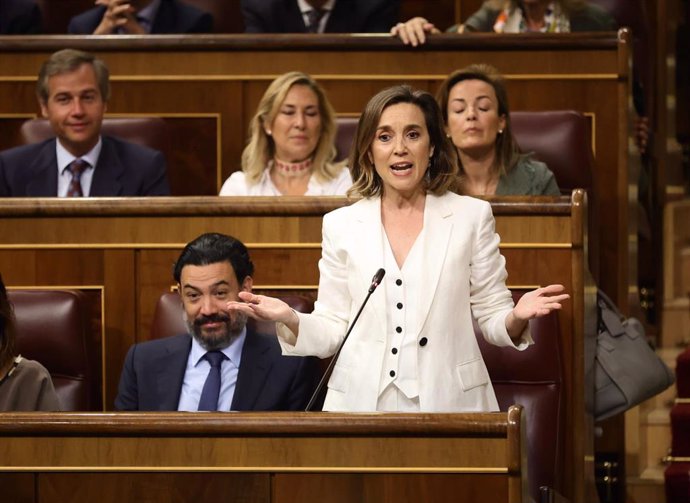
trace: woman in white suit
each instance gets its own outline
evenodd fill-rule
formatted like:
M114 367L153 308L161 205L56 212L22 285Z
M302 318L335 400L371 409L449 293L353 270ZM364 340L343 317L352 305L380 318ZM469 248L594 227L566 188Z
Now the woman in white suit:
M326 357L334 354L368 291L373 273L382 266L387 272L379 288L374 292L341 352L330 379L323 410L344 411L404 411L449 412L498 410L497 401L471 325L474 315L489 342L522 350L532 343L526 321L559 308L567 296L560 285L544 287L524 295L515 307L505 281L507 276L490 206L487 202L451 192L457 182L458 166L454 148L444 133L442 114L431 94L399 85L374 95L361 116L350 161L354 193L363 196L363 200L325 215L318 299L313 314L298 314L278 299L252 294L240 295L244 303L229 303L227 308L240 310L255 318L275 321L284 354Z

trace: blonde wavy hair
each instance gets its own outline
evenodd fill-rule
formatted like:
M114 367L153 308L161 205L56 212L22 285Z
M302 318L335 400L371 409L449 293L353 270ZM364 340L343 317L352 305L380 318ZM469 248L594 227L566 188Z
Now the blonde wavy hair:
M273 159L275 152L275 146L273 138L266 133L265 125L271 126L289 90L296 85L304 85L310 88L317 96L321 121L321 133L313 157L313 172L316 178L322 182L334 179L344 163L335 163L336 151L335 143L336 132L335 113L322 88L312 77L304 73L295 71L286 73L276 78L268 87L261 99L256 112L249 124L249 141L242 154L241 161L242 169L250 183L257 183L260 179L269 162Z

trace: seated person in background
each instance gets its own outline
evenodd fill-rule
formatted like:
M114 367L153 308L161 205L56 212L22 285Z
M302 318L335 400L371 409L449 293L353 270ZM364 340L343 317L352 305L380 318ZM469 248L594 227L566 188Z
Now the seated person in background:
M241 8L247 33L387 33L398 19L400 0L241 0Z
M39 8L35 2L31 0L0 0L0 35L36 34L41 32L41 13Z
M229 313L225 306L229 300L238 300L239 291L251 292L253 268L247 249L241 242L229 236L212 233L202 235L186 245L174 267L173 275L181 296L188 333L137 344L130 348L126 358L115 403L116 410L175 411L217 410L221 411L278 410L304 410L319 380L317 359L283 357L276 337L253 332L246 325L247 317L239 313Z
M57 196L61 197L102 196L146 196L169 195L165 160L161 152L101 134L101 125L110 94L109 73L104 63L92 55L79 51L65 49L55 53L43 64L38 77L37 94L43 116L48 119L57 137L40 143L12 148L0 153L0 197L22 196L27 197Z
M0 412L15 411L60 411L60 405L49 373L40 363L14 355L16 332L13 312L2 277L0 275Z
M334 162L336 151L334 143L336 133L335 114L322 88L308 75L298 72L289 72L275 79L266 90L250 123L250 139L242 154L242 171L235 172L224 183L220 192L220 196L231 195L237 196L250 195L272 196L287 195L344 195L352 183L349 172L342 163Z
M68 34L93 34L97 35L118 34L158 34L211 33L213 25L213 18L211 14L178 0L95 0L97 6L72 18L68 26Z
M459 192L470 195L561 195L554 176L545 164L521 153L512 132L507 94L503 80L497 70L489 65L480 64L469 66L453 73L442 83L437 94L437 100L442 111L447 132L456 148L460 162Z
M464 24L451 26L447 31L451 33L476 32L514 33L535 32L544 32L548 33L569 32L606 31L617 29L612 17L597 5L590 4L583 0L486 0L478 11L471 15ZM398 37L406 44L416 45L425 43L427 33L441 33L434 25L424 18L416 17L403 23L399 23L391 29L391 34Z

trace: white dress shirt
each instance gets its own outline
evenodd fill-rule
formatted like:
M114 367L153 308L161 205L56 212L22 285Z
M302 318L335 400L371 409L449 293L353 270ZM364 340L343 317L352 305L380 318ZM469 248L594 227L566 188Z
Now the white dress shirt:
M74 156L61 145L59 138L56 141L56 151L58 175L58 182L57 193L58 197L66 197L72 178L72 173L67 168L77 157ZM98 161L102 147L102 139L99 137L97 144L87 153L79 158L89 163L89 167L82 172L80 179L83 197L90 196L90 190L96 165Z
M241 171L234 172L224 183L219 194L221 196L279 196L283 195L275 186L270 176L270 167L264 170L259 181L255 184L249 184L246 177L245 173ZM310 196L345 195L347 191L352 185L349 169L343 167L335 178L324 182L317 180L313 174L310 178L305 195Z
M203 387L210 369L210 364L204 357L207 351L192 336L192 346L189 354L178 405L178 411L197 411ZM218 411L230 411L237 381L243 347L246 337L246 326L240 335L228 347L221 350L228 358L221 363L221 385L218 402Z
M321 10L325 12L322 17L319 24L318 33L325 33L325 28L331 13L335 5L336 0L327 0L321 8ZM308 13L314 9L306 0L297 0L300 10L302 14L305 26L309 28L309 18Z

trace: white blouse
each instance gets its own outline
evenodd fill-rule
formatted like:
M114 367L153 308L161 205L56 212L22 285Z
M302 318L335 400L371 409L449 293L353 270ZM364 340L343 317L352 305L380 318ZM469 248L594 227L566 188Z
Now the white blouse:
M224 183L219 194L221 196L279 196L283 195L276 187L273 183L269 174L270 168L266 168L258 182L250 185L247 180L245 173L241 171L234 172ZM352 184L349 168L343 167L333 179L324 182L318 181L314 175L311 175L305 195L312 196L345 195Z

